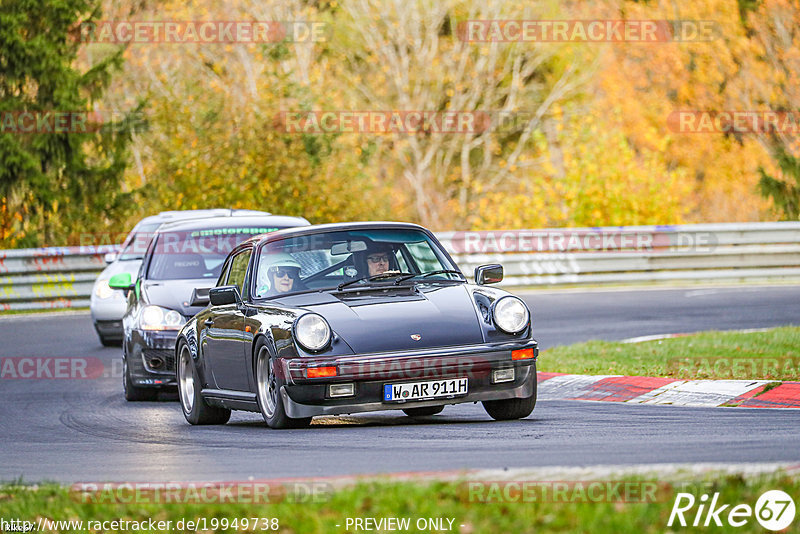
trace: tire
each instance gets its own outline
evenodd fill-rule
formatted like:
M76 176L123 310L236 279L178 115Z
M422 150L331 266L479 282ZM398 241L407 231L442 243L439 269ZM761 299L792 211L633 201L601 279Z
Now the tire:
M274 360L269 353L266 342L262 339L258 343L255 350L256 358L255 369L258 405L266 424L273 429L302 428L309 426L312 419L311 417L301 418L290 418L286 414L281 396L279 392L281 384L273 371Z
M482 403L487 413L495 420L506 420L521 419L526 417L531 414L536 404L537 394L536 373L534 373L532 378L534 385L533 395L526 398L517 398L489 401L483 401Z
M408 416L413 417L417 417L430 416L435 415L444 410L444 406L432 406L430 407L424 407L404 409L402 411Z
M104 347L108 347L121 346L123 341L117 338L110 338L102 335L98 333L99 339L101 343Z
M158 394L158 389L152 388L143 388L135 386L132 381L130 374L130 369L128 365L127 356L123 354L123 389L125 399L130 402L149 401L153 401L157 400Z
M208 405L202 397L199 377L189 350L186 344L182 342L179 348L179 355L176 370L180 402L184 416L191 425L218 425L225 424L230 418L232 410Z

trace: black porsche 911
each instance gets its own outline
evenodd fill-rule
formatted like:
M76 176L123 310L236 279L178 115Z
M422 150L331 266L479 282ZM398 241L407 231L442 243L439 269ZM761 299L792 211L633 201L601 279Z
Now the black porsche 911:
M155 400L159 389L176 385L174 350L177 333L187 320L208 304L207 290L215 284L227 255L236 245L252 236L295 226L310 225L306 219L266 214L234 217L212 217L172 223L161 226L151 239L136 277L131 277L129 272L118 273L109 280L109 287L126 291L127 307L123 320L123 388L126 401Z
M180 399L186 420L193 424L224 424L234 409L261 412L269 428L308 426L313 416L397 409L411 416L435 415L446 405L480 401L494 420L526 418L535 407L537 342L532 336L530 312L523 300L486 284L502 280L502 266L489 264L475 269L475 283L469 283L431 232L415 224L374 222L320 225L284 230L249 239L235 248L226 259L216 286L209 290L210 305L188 321L178 334L175 351Z

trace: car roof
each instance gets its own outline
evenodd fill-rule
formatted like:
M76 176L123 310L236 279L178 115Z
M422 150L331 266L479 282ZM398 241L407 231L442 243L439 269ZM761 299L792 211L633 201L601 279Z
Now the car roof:
M241 209L215 208L216 209L173 210L163 211L155 215L145 217L136 224L136 227L145 224L160 222L164 223L199 218L222 217L236 217L260 215L267 216L272 214L265 211Z
M303 235L308 235L333 231L342 231L372 229L411 229L420 230L432 235L430 231L423 227L414 223L385 221L362 221L360 222L334 223L322 224L288 228L267 234L261 234L253 237L240 244L264 242Z
M158 234L175 231L188 231L223 228L226 227L238 227L259 226L283 228L301 226L309 226L310 224L305 218L274 215L261 215L259 216L252 215L248 216L238 216L233 219L230 217L212 217L179 221L164 224L157 229Z

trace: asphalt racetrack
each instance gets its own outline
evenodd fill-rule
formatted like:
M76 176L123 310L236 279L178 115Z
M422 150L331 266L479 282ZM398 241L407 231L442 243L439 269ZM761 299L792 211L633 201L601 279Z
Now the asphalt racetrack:
M448 406L440 415L414 420L397 411L319 419L308 430L270 431L257 413L235 412L229 424L219 427L192 427L185 422L175 395L153 403L127 403L122 396L121 377L87 379L0 379L0 480L111 481L194 481L233 480L483 468L710 462L800 462L797 434L799 411L733 408L688 408L540 399L532 415L525 420L499 423L491 420L480 405ZM800 286L742 287L735 288L602 291L580 292L572 290L521 294L533 310L535 333L543 348L590 339L614 340L645 335L717 329L738 329L800 324ZM87 314L0 317L0 357L32 357L75 356L100 358L112 372L119 369L120 348L101 348Z

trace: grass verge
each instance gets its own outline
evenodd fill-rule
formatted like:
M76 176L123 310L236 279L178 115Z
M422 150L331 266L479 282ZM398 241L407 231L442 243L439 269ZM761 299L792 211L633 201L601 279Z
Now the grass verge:
M91 309L87 307L65 307L63 308L52 308L29 310L0 310L0 317L6 316L51 313L81 312L87 312Z
M213 531L228 532L247 530L261 531L261 526L242 528L241 519L234 529L231 523L236 518L268 518L266 532L279 531L299 534L356 532L364 529L348 528L348 518L409 518L409 532L497 533L587 532L646 533L695 530L690 526L682 528L676 524L669 530L667 524L678 492L692 493L698 505L701 495L719 493L718 504L747 505L754 509L760 495L769 490L782 489L796 501L800 498L800 476L778 473L773 475L747 478L737 475L728 475L715 480L699 479L682 484L667 484L645 479L628 479L626 483L658 485L660 491L651 493L655 498L637 498L637 502L622 502L611 492L576 492L575 485L554 503L555 498L541 499L542 491L509 493L515 497L501 499L509 502L473 502L475 494L488 497L491 493L477 493L465 482L374 482L362 483L317 496L307 502L285 499L279 502L252 504L238 502L221 504L84 502L67 488L56 485L46 485L32 488L18 485L0 487L0 518L37 522L41 519L83 521L81 525L60 526L59 532L97 531L116 532L124 530L109 523L94 526L88 522L120 520L145 522L150 520L170 522L169 530L175 532ZM752 515L742 528L709 527L716 532L764 532ZM441 520L446 529L431 528L431 522L418 529L420 518ZM178 521L202 521L206 522L190 529L178 527ZM687 524L691 525L697 510L697 506L686 512ZM146 528L133 529L127 524L128 531L143 532L166 531ZM538 499L533 503L523 495L535 495ZM721 518L724 524L727 511Z
M548 349L540 354L538 368L540 372L558 372L574 374L613 374L643 376L658 376L694 379L761 379L795 381L800 380L800 327L781 327L762 332L745 333L709 331L682 337L636 343L593 341Z

